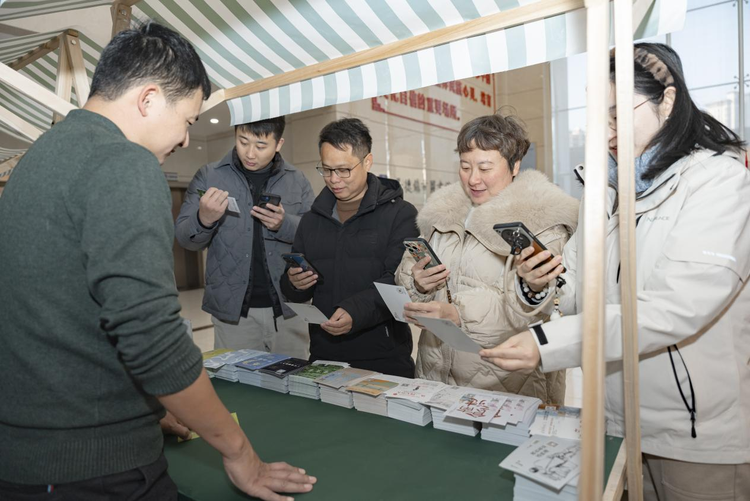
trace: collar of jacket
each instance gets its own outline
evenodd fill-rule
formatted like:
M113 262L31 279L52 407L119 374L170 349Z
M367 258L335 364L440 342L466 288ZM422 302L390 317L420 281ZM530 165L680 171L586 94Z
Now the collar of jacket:
M511 247L492 229L495 224L520 221L532 232L536 235L556 225L564 225L571 234L577 226L578 210L578 201L565 193L558 187L549 181L543 173L533 170L525 170L519 174L511 184L490 200L474 208L468 226L465 226L467 216L472 206L470 199L464 192L460 182L454 183L437 191L430 197L418 216L417 221L421 234L429 238L433 231L458 233L469 232L491 251L501 255L508 255Z
M649 189L637 196L636 201L636 214L640 214L651 210L657 207L669 197L677 186L683 173L693 166L699 164L706 159L717 154L715 151L704 149L698 149L689 155L684 157L673 164L663 172L657 176ZM609 186L608 191L609 204L608 209L609 217L613 216L612 209L617 192L613 187ZM584 168L582 164L575 168L576 175L583 184L584 182ZM731 154L727 154L733 158Z
M360 216L369 212L374 211L376 206L403 198L403 191L398 181L391 179L378 177L371 173L368 173L367 180L368 188L362 200L358 212L346 222L350 221ZM335 196L326 185L314 201L311 210L333 220L332 212L337 200Z

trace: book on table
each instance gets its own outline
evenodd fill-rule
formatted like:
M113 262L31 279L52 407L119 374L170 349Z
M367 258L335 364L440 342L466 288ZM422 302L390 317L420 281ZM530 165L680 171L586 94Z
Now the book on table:
M421 379L404 379L399 386L386 391L385 395L388 400L388 416L392 418L421 426L424 426L432 421L432 416L429 408L425 404L432 396L446 386L440 382Z
M240 349L231 351L215 350L212 356L208 357L204 357L204 367L210 375L225 380L237 383L238 379L236 364L256 357L265 354L265 352L248 349Z
M240 383L261 387L262 375L259 370L292 357L286 355L271 353L263 353L263 354L235 364L238 369L237 373L238 379Z
M354 408L353 397L351 392L346 390L347 386L355 384L359 381L377 375L378 373L371 371L349 367L320 377L314 380L320 385L320 399L324 402L348 408Z
M500 409L489 423L482 423L481 439L517 446L525 442L530 436L530 428L536 416L537 410L542 403L540 399L532 397L503 393L499 393L507 398Z
M514 473L515 478L514 497L518 499L539 500L569 500L577 499L577 480L580 474L581 456L581 444L579 440L556 437L535 436L526 441L518 447L501 462L499 466Z
M354 408L361 411L384 416L387 416L387 406L388 402L385 396L385 392L398 386L400 383L389 376L382 375L377 377L362 380L351 386L346 387L346 390L352 392Z
M300 396L312 399L320 400L320 388L315 379L343 369L342 365L326 363L318 363L317 361L312 364L305 367L300 371L289 376L289 392L291 395Z
M447 386L437 392L424 404L430 408L434 428L470 436L476 436L479 432L482 425L474 421L445 415L445 411L459 401L459 400L470 388L455 386Z

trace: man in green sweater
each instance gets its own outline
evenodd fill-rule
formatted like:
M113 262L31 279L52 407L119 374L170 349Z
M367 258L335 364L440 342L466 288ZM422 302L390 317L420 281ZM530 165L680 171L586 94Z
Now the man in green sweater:
M261 499L282 500L275 492L309 492L316 479L284 463L264 464L216 395L202 366L201 354L187 335L181 319L173 273L171 199L160 165L175 148L189 145L188 127L197 120L201 104L211 91L204 67L191 45L177 33L153 23L118 34L104 50L94 75L88 102L38 139L18 165L0 200L0 402L0 499L159 500L177 499L176 487L167 474L159 422L168 410L168 422L183 422L222 454L226 472L238 488Z

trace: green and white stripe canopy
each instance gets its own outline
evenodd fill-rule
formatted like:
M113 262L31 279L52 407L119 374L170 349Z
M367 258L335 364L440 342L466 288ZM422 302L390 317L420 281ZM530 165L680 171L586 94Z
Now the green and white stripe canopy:
M265 0L143 0L134 6L134 15L141 20L150 18L169 25L191 40L206 65L210 78L219 87L228 88L311 65L521 6L536 3L541 0ZM241 123L428 86L449 81L514 69L565 57L585 51L585 9L566 14L422 50L228 101L233 124ZM686 0L657 0L636 32L636 38L647 38L681 29L685 18Z
M99 6L104 5L112 4L112 0L24 0L0 0L0 23L14 19L34 16L58 12Z
M11 149L0 147L0 164L5 161L25 153L26 149ZM0 165L0 179L10 174L10 170L7 170L7 173Z
M51 126L53 113L46 107L12 89L4 84L0 84L0 106L9 110L41 130L46 131ZM0 40L0 61L9 64L48 41L60 35L60 32L47 33L30 35ZM19 70L19 72L54 92L57 70L59 48ZM79 32L79 39L89 80L93 75L94 70L102 50L101 47L83 34ZM29 140L0 121L0 131L22 140ZM75 105L79 102L73 89L71 102Z

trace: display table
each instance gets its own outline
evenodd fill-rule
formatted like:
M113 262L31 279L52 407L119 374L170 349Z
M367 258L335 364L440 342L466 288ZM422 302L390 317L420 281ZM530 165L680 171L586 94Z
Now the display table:
M423 427L384 417L241 384L212 380L217 393L230 412L236 412L240 423L261 458L266 462L283 461L305 469L319 480L311 493L293 495L300 500L447 500L511 500L514 481L512 474L497 465L515 448L505 445L434 429L431 424ZM224 471L220 455L201 439L178 443L175 437L168 437L164 451L169 462L169 473L178 486L182 500L203 501L225 501L250 499L232 486ZM605 481L609 475L622 442L620 438L606 437Z

